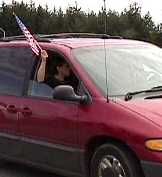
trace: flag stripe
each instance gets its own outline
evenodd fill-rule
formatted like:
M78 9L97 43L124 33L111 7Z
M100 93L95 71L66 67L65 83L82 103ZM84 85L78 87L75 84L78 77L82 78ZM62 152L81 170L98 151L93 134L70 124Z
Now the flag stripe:
M37 55L39 55L39 52L42 50L39 44L34 38L26 27L21 21L18 17L18 16L15 15L16 20L18 24L26 38L33 52Z

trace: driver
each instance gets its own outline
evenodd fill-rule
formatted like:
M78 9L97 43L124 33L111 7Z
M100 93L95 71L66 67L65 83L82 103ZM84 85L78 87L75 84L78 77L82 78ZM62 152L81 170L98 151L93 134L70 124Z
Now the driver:
M41 63L38 71L37 78L38 82L44 82L50 86L50 87L55 88L56 86L63 85L70 85L66 79L66 78L70 76L71 72L71 70L68 64L67 62L66 64L66 61L60 58L56 63L55 67L54 68L54 75L51 77L46 80L48 81L45 81L46 66L48 58L48 55L46 51L44 50L42 50L41 53Z

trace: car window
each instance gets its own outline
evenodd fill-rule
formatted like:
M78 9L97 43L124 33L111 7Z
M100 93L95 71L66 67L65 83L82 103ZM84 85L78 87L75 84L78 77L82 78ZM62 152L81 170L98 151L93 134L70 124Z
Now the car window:
M36 81L32 80L30 80L29 86L28 95L38 97L52 98L51 99L53 98L53 89L51 87L44 83L40 83Z
M30 49L28 48L21 48L23 47L17 48L8 48L4 47L6 48L0 48L0 94L5 94L10 95L21 96L23 93L25 79L28 75L31 69L32 64L33 60L33 55Z
M45 80L41 82L37 82L37 77L33 78L35 79L31 78L30 81L28 91L28 96L30 96L46 98L52 99L53 98L53 94L54 88L55 87L58 85L59 85L57 80L55 77L57 65L58 65L59 61L60 60L67 63L68 64L66 59L62 56L59 54L55 52L47 51L49 57L48 57L46 65ZM66 78L62 84L60 80L60 85L70 85L75 89L73 90L77 93L78 88L79 84L79 81L75 74L73 72L70 66L71 65L69 65L71 72L70 72L71 74ZM40 59L39 62L36 63L37 67L35 66L34 65L35 70L35 74L33 75L37 76L41 61Z
M130 46L118 45L109 47L109 44L106 48L107 59L108 79L108 86L109 96L117 96L124 95L129 92L139 91L141 90L145 90L161 85L162 81L162 53L160 48L151 45L149 46ZM80 63L91 78L96 86L100 89L106 97L107 91L106 79L105 60L105 48L102 46L97 46L99 47L80 48L72 50L77 61Z

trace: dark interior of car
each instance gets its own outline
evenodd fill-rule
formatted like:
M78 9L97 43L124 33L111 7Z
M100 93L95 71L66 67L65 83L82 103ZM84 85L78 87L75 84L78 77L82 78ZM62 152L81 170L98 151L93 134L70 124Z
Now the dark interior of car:
M41 93L41 95L43 91L44 93L44 90L48 90L43 88L47 87L45 85L47 80L52 77L54 76L54 69L56 65L58 60L62 59L65 60L64 57L57 53L49 50L47 51L48 55L48 58L46 68L46 72L45 79L44 83L40 84L37 83L37 73L39 69L40 64L41 62L40 57L37 57L34 61L33 69L31 74L30 81L31 79L34 83L34 87L35 91L34 93L35 95L37 91L38 92L40 92L41 89ZM66 79L74 89L75 93L78 93L79 81L79 80L76 76L72 70L71 71L71 75L67 78ZM40 93L37 93L38 94Z

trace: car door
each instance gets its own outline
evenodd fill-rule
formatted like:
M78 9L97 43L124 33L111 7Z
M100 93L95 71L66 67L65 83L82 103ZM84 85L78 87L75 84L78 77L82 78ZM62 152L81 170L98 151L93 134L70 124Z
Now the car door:
M45 165L52 168L68 170L73 171L77 171L79 168L79 158L76 150L77 144L77 137L78 139L77 131L78 103L56 100L53 99L52 96L53 89L48 86L48 85L34 81L29 81L29 88L27 96L22 99L21 104L21 109L25 111L21 115L19 122L21 134L21 139L23 143L23 156L24 160L38 164Z
M19 129L18 124L19 112L21 96L22 96L24 88L24 80L27 74L26 70L31 64L31 60L29 60L31 54L29 50L30 49L22 48L10 47L6 47L0 46L0 156L4 156L13 157L18 156L20 152L19 135Z

